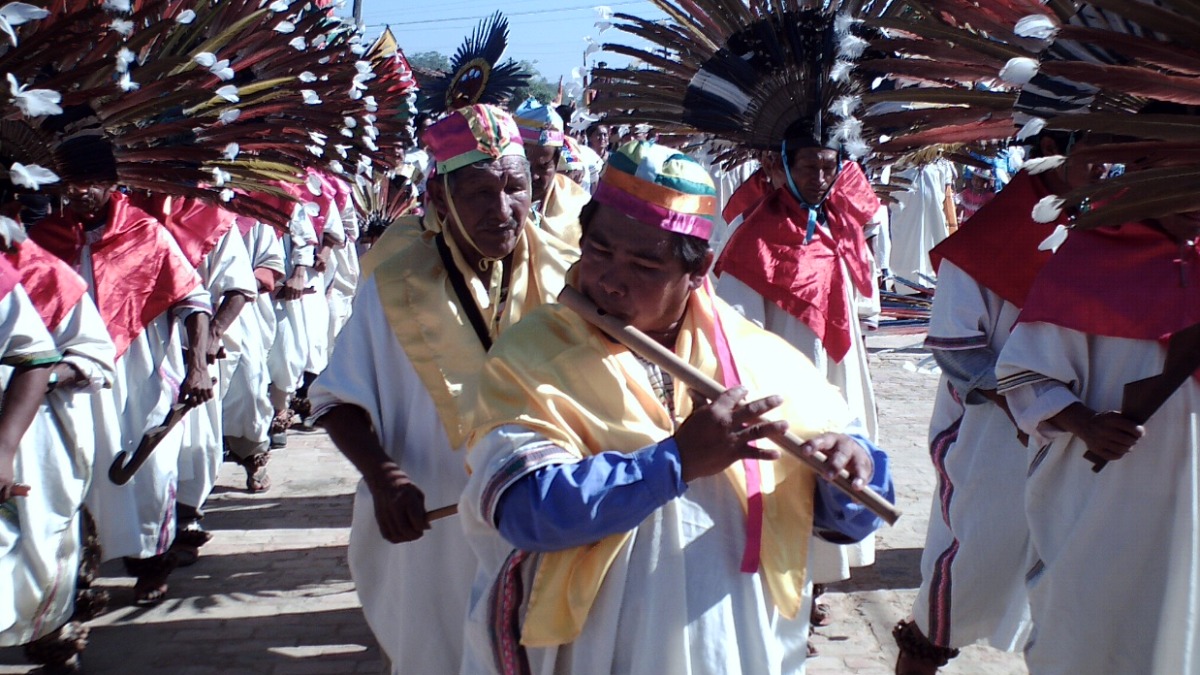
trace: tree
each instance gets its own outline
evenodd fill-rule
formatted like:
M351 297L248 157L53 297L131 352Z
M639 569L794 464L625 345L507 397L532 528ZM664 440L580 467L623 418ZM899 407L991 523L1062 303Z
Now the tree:
M544 78L531 61L523 60L519 62L523 69L532 74L526 86L517 89L510 102L509 107L514 110L531 96L543 104L550 104L557 95L557 83L551 84Z
M427 70L440 71L444 72L449 70L450 66L450 59L445 55L436 51L426 51L407 56L410 65L416 68L422 68Z

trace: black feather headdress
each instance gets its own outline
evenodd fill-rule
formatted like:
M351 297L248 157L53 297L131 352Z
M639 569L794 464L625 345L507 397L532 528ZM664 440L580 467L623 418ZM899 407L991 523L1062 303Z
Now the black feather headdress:
M475 104L503 105L509 101L519 88L526 85L531 75L511 58L500 63L507 46L508 22L499 11L476 26L471 36L459 47L451 61L450 70L445 76L431 82L422 91L421 107L423 111L436 115Z
M612 123L649 123L667 132L705 134L733 147L722 159L728 163L738 163L761 151L778 151L785 140L796 145L836 147L857 158L869 153L869 140L858 117L863 88L854 71L854 64L870 45L861 20L863 2L727 2L720 0L653 0L670 18L659 23L626 14L615 15L615 28L653 44L650 50L624 44L605 44L605 50L639 60L642 66L593 70L598 93L590 109L607 114Z

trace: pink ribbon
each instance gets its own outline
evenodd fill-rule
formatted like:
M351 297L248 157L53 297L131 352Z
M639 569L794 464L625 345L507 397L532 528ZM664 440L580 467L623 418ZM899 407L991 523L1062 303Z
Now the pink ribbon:
M764 508L761 490L761 473L758 460L747 459L742 461L745 474L747 501L746 541L741 566L741 572L751 574L757 572L760 566ZM714 320L714 340L724 386L729 389L741 384L717 309L715 292L708 278L705 277L705 288L711 300Z

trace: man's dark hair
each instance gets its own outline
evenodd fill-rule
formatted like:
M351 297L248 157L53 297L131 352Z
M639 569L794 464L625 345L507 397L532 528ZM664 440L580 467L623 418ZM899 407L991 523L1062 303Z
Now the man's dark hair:
M668 232L676 258L680 261L688 274L697 274L703 271L705 255L709 250L709 242L699 237L673 232ZM586 205L582 209L579 216L583 240L587 239L589 225L600 205L594 198Z
M598 131L602 127L609 127L605 120L599 120L594 122L588 126L585 132L585 136L590 139L594 133Z
M1047 138L1051 139L1054 143L1057 150L1057 154L1065 154L1072 143L1073 132L1060 130L1043 130L1029 141L1030 147L1028 154L1028 159L1037 159L1045 156L1041 148L1042 139Z

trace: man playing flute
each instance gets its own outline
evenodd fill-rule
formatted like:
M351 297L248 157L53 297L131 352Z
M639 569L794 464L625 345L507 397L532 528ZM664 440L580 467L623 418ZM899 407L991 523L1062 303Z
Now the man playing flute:
M707 277L714 256L708 246L716 205L714 182L695 160L670 148L633 141L612 154L592 200L582 213L582 258L567 280L605 312L629 323L729 390L712 401L702 400L657 366L614 342L563 305L540 306L496 341L483 370L476 427L468 459L472 474L459 506L469 540L481 562L470 603L463 673L780 673L799 660L777 640L774 625L781 619L808 616L807 547L811 531L843 543L862 539L877 528L877 518L823 481L797 459L782 455L766 437L789 430L829 457L829 469L846 468L857 487L870 485L891 499L887 455L870 443L841 396L805 357L780 339L745 320L712 293Z

